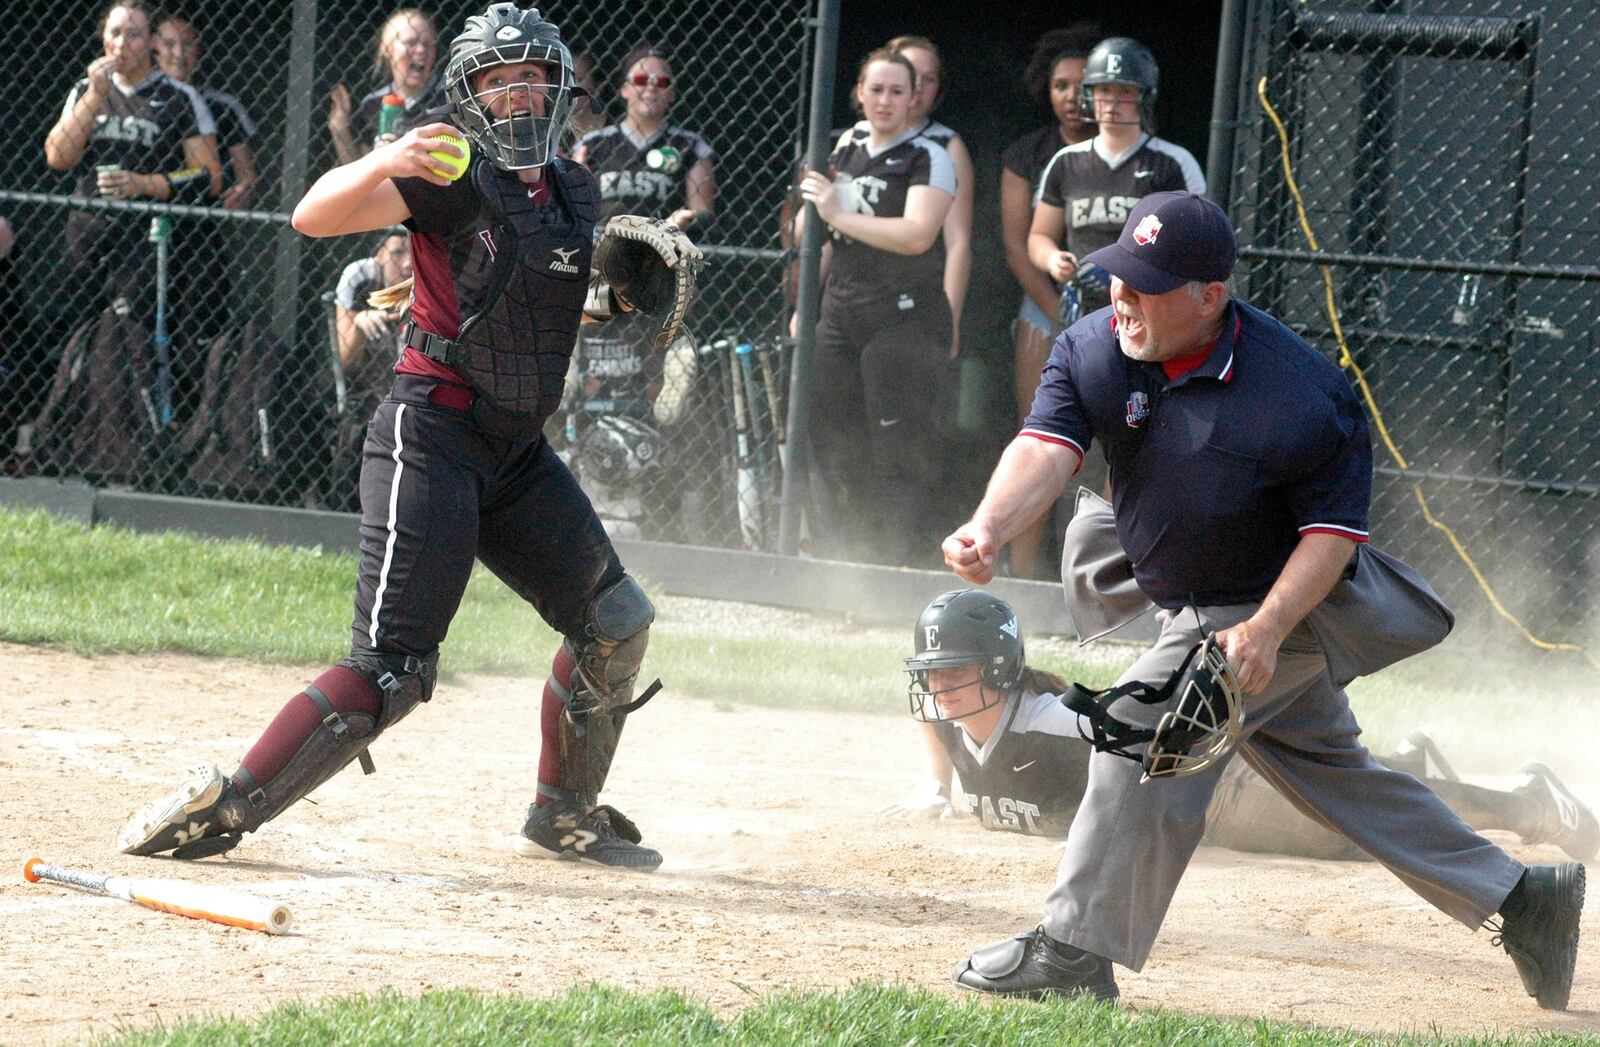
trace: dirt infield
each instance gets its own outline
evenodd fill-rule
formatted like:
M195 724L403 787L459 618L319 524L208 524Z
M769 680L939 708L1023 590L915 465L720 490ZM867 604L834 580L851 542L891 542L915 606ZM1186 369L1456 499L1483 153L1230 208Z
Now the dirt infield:
M883 824L875 813L915 781L919 743L903 722L883 716L783 712L667 694L639 714L625 738L608 798L637 820L668 862L653 878L519 859L507 847L533 791L537 750L535 684L491 678L456 680L375 747L376 778L350 769L226 857L189 865L117 855L111 843L125 813L204 759L232 765L279 705L316 671L176 656L88 659L57 652L0 644L9 682L0 698L0 858L13 868L0 887L0 1040L45 1043L203 1012L254 1013L284 1001L394 987L409 992L452 986L538 995L590 978L634 988L673 986L728 1010L779 986L841 986L864 978L946 988L952 964L972 949L1034 922L1060 852L1052 842L987 832L967 821L933 825ZM1119 973L1127 1003L1301 1020L1374 1031L1429 1030L1457 1033L1533 1030L1600 1033L1600 890L1592 890L1571 1013L1550 1015L1524 995L1505 954L1430 909L1375 865L1270 858L1203 847L1181 889L1151 962L1142 974ZM205 924L20 879L22 862L34 853L50 861L127 875L170 875L251 889L291 905L297 932L281 939ZM1560 860L1557 850L1512 848L1528 860Z

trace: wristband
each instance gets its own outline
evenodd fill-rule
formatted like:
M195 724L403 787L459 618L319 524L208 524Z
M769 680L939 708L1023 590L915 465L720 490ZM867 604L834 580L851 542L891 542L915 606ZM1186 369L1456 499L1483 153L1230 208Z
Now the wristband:
M606 320L627 310L620 303L613 288L608 284L596 278L591 282L586 300L583 307L583 314L596 321Z
M181 200L203 201L209 194L210 186L210 174L205 167L188 167L162 174L169 186L169 199L175 202Z

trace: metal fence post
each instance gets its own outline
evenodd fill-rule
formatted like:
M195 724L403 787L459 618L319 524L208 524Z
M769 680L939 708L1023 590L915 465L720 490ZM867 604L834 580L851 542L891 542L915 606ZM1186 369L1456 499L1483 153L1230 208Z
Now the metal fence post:
M810 204L799 252L800 271L797 295L797 336L791 371L791 388L788 419L789 463L785 471L779 533L779 551L787 556L798 553L801 504L810 483L809 420L811 361L821 294L820 270L823 224ZM812 170L824 170L831 145L829 138L834 98L836 60L841 0L818 0L806 164Z
M304 194L308 180L310 137L317 21L317 0L294 0L288 82L284 105L285 118L282 163L282 193L279 206L282 212L291 212ZM285 345L294 345L300 309L299 295L300 268L303 240L292 228L286 226L278 231L275 258L271 322L275 338Z
M1233 187L1233 152L1238 118L1237 114L1245 17L1246 0L1224 0L1219 38L1211 123L1207 154L1206 184L1209 196L1226 212L1230 207Z

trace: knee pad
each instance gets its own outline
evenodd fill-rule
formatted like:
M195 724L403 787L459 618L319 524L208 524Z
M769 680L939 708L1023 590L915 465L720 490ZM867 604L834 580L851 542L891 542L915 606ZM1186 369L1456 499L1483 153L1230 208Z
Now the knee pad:
M632 701L634 687L648 643L649 627L654 618L654 607L642 588L629 576L625 576L593 597L585 613L584 635L574 644L577 660L574 693L568 708L569 717L597 711L625 714L642 705L659 689L659 681L637 702Z
M225 802L224 823L244 831L253 831L308 794L354 760L359 760L365 774L374 773L375 767L366 749L381 733L421 702L429 700L437 680L437 650L424 657L372 652L355 652L337 664L356 673L378 692L380 712L376 720L364 712L339 713L316 685L307 686L302 693L313 702L321 715L321 723L290 760L269 782L258 782L241 766L232 777L238 796Z

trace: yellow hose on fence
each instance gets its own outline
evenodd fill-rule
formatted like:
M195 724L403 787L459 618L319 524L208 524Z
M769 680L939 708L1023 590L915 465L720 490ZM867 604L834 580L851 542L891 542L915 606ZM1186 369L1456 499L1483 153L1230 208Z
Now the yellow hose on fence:
M1467 568L1497 614L1511 624L1529 644L1542 650L1578 653L1593 669L1600 670L1600 660L1578 643L1546 641L1534 635L1503 603L1452 528L1433 515L1419 483L1410 480L1412 490L1426 521L1441 532ZM1324 288L1326 309L1339 350L1339 365L1352 373L1382 443L1402 473L1409 473L1410 467L1390 433L1366 377L1351 353L1344 335L1336 302L1331 266L1319 264ZM1276 130L1286 182L1294 201L1300 226L1311 250L1319 254L1322 250L1309 221L1303 198L1295 178L1286 128L1267 96L1267 78L1263 75L1258 84L1257 93L1260 104Z

